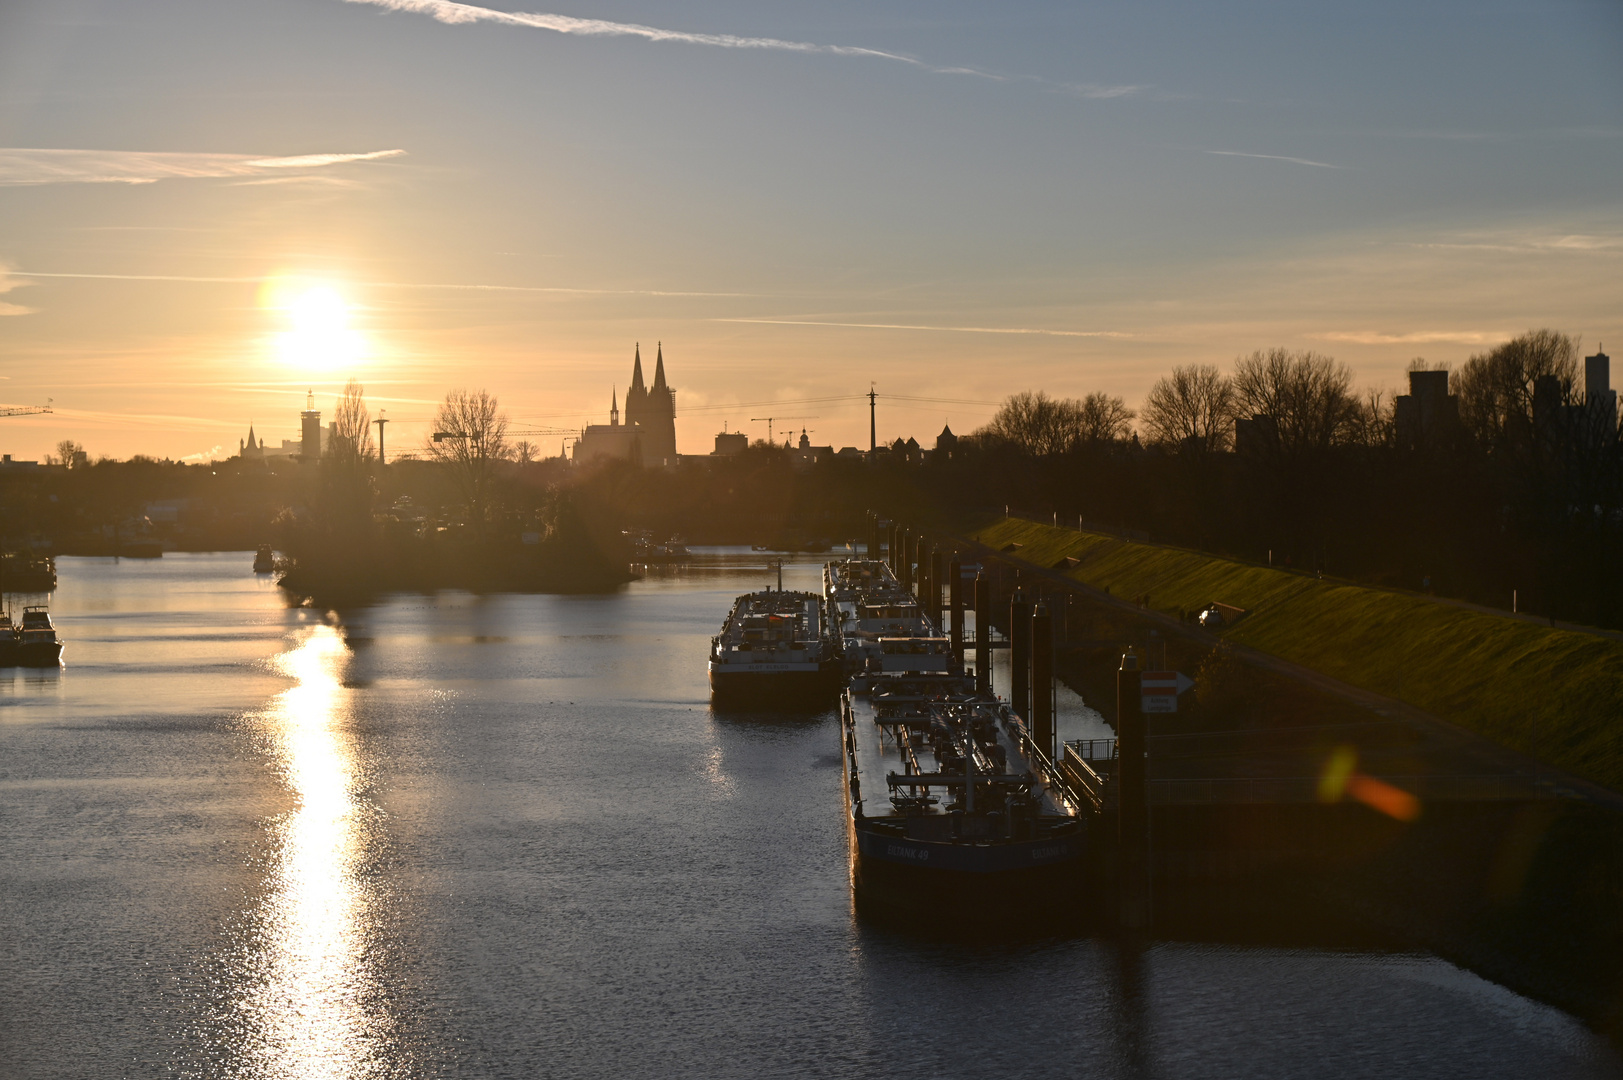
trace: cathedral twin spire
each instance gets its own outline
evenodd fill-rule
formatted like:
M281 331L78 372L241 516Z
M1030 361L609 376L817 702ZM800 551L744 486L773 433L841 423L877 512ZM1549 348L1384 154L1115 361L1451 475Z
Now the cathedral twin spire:
M656 346L656 365L652 387L645 385L639 343L636 347L631 385L628 389L624 414L626 424L640 424L644 430L643 456L646 463L675 462L674 405L674 392L668 385L663 363L662 343Z

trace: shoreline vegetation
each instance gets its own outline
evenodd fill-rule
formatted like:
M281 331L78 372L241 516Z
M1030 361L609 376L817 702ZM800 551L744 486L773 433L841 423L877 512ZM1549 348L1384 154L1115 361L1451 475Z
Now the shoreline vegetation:
M427 540L415 537L376 537L367 542L322 544L295 541L277 584L292 596L327 604L354 603L388 592L430 593L442 589L462 589L475 592L593 593L610 591L634 579L628 552L607 551L587 535L555 533L536 543L489 539Z
M486 391L450 391L438 410L428 454L449 484L443 502L454 508L450 516L429 518L407 498L388 506L381 505L379 464L370 444L371 421L360 384L351 381L338 403L328 448L318 464L314 496L304 509L284 511L274 524L288 563L278 584L289 593L323 603L357 602L381 593L459 588L483 591L595 592L610 590L632 579L629 546L612 526L592 527L571 492L547 488L529 506L513 507L501 499L501 472L514 455L505 437L509 420Z

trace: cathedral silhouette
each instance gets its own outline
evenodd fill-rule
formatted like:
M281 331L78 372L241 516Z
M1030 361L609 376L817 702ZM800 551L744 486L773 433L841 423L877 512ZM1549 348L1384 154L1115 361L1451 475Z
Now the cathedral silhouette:
M611 396L610 424L588 425L575 445L574 458L579 463L601 458L613 458L653 467L674 466L678 461L674 429L675 391L668 385L663 362L662 343L657 346L655 371L652 387L645 384L639 343L636 347L631 385L626 394L623 425L617 400Z

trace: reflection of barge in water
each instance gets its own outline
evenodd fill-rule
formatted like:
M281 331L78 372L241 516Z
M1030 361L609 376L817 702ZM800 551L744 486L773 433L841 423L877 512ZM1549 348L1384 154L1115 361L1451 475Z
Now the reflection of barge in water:
M857 902L884 913L917 913L940 902L952 903L964 916L1006 920L1054 909L1068 902L1082 852L1083 828L1077 810L1043 755L1033 746L1024 723L994 696L976 692L973 677L934 671L857 675L842 699L842 747Z
M837 640L826 625L820 598L814 594L777 589L740 595L720 632L712 641L709 663L709 679L713 697L718 703L808 705L827 702L836 692L843 667Z

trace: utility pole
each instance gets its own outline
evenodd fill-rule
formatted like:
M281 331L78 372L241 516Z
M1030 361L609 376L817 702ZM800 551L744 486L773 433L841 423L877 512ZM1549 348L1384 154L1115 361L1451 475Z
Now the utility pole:
M877 450L876 435L876 415L875 411L876 393L872 382L868 396L870 403L870 461Z
M380 410L378 419L373 422L378 428L379 463L380 467L386 464L385 449L385 425L390 421L386 419L385 414L386 410Z

